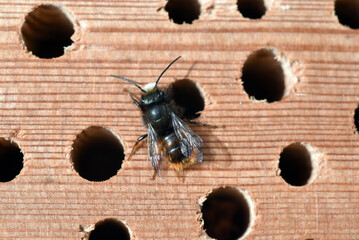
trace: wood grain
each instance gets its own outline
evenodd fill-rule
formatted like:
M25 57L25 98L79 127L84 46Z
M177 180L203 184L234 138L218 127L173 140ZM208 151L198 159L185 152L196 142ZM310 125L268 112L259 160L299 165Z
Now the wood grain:
M1 1L0 6L0 137L11 138L20 146L25 156L25 165L19 176L11 182L0 184L0 239L80 239L83 235L78 226L89 226L104 218L112 217L125 220L137 239L197 239L200 233L200 224L197 220L197 200L214 188L225 185L247 190L255 205L256 219L252 230L246 239L359 239L359 137L354 128L353 116L359 102L359 31L340 25L334 14L333 0L273 1L264 17L258 20L244 19L236 9L236 0L227 0L204 2L206 6L214 5L209 10L203 9L199 19L190 24L178 25L169 20L166 12L158 9L164 6L165 1L55 1L51 2L62 6L71 13L76 22L73 46L61 57L53 59L40 59L25 51L20 41L19 30L25 15L43 1ZM163 171L164 177L151 180L153 170L147 159L147 147L141 147L130 161L125 160L117 175L104 182L90 182L80 177L72 168L68 156L73 139L83 130L91 126L104 126L118 134L124 144L126 159L137 137L146 132L140 118L140 113L127 94L127 89L139 96L138 89L109 75L114 74L134 80L142 85L154 81L169 62L179 55L183 56L163 77L159 85L164 88L173 80L187 77L199 83L206 93L206 107L200 118L201 122L224 126L216 129L197 127L192 128L204 139L204 161L179 174L170 169ZM288 96L280 101L269 104L251 101L243 89L240 80L242 64L251 52L266 47L275 47L292 62L302 67L295 73L299 80ZM306 142L324 155L325 162L313 184L301 187L292 187L275 174L279 156L283 148L293 142Z

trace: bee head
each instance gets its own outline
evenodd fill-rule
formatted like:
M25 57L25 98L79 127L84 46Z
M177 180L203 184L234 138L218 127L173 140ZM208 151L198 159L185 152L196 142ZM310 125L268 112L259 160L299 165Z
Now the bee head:
M148 106L155 103L159 103L164 101L165 99L165 95L164 91L158 89L156 83L152 83L145 85L143 89L146 91L142 94L141 101L141 105L144 106Z
M128 79L118 76L114 75L110 75L112 76L123 80L132 84L138 88L143 92L141 99L141 101L143 105L150 105L150 104L159 102L164 100L164 96L165 96L164 92L160 90L158 90L157 85L162 76L169 68L174 62L178 60L181 56L179 56L169 64L159 76L156 82L147 84L143 88L134 82Z

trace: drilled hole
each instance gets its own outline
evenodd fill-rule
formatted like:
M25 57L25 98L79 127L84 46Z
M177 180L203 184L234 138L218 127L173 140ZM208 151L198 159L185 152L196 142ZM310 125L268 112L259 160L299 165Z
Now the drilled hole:
M0 161L1 165L0 170L0 182L8 182L12 180L19 174L23 167L24 156L21 150L17 144L11 140L6 139L4 138L0 138Z
M258 19L262 18L265 14L266 12L266 8L264 0L238 0L237 3L238 10L242 15L243 17L251 19Z
M319 156L315 149L309 145L304 143L292 143L283 149L282 153L280 154L279 165L279 175L289 184L293 186L303 186L313 182L317 175L319 162L318 156Z
M181 24L186 23L191 24L194 20L199 19L199 17L201 10L201 6L198 0L168 0L167 4L165 5L165 9L168 13L169 19L171 19L174 23Z
M356 130L359 134L359 105L355 111L354 116L354 122L356 129Z
M113 176L116 175L121 166L124 159L124 149L118 137L114 135L111 131L102 127L94 126L86 129L79 134L74 141L72 147L70 154L70 160L73 164L73 168L77 171L80 176L90 181L103 181L107 180Z
M343 25L347 26L353 29L358 29L359 27L359 1L357 0L336 0L335 3L335 13L338 18L339 22Z
M245 192L233 187L219 187L221 188L214 189L205 199L201 205L201 209L203 225L206 234L210 237L219 240L232 240L242 238L249 234L254 222L254 205L249 195Z
M287 96L294 85L297 81L297 79L293 74L289 62L283 55L279 55L277 50L273 49L260 49L249 55L242 68L242 78L243 88L252 99L259 100L264 100L270 103L276 101L280 101L283 97Z
M107 218L96 223L95 226L94 230L91 231L89 235L89 240L130 240L131 238L131 232L129 229L123 222L113 218Z
M205 104L203 90L194 81L187 79L181 79L171 83L168 89L168 93L171 97L169 98L173 99L175 105L179 107L179 111L178 115L187 119L192 119L196 118L200 116L200 112L204 110Z
M50 4L44 4L39 6L32 11L25 17L25 21L21 28L21 38L27 50L31 52L36 56L40 58L55 58L63 55L66 47L70 46L73 42L70 37L74 34L74 27L72 22L69 18L69 14L67 14L63 8Z

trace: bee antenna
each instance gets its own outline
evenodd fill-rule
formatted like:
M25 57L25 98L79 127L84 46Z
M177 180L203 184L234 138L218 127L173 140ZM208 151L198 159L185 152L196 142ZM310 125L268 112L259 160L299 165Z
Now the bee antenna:
M130 80L119 76L114 75L110 75L117 78L119 78L134 85L139 88L142 92L146 93L146 91L139 86L139 85L134 82Z
M181 56L178 57L169 64L160 75L157 80L155 84L156 87L157 85L157 84L162 76L170 67L174 62L178 60Z

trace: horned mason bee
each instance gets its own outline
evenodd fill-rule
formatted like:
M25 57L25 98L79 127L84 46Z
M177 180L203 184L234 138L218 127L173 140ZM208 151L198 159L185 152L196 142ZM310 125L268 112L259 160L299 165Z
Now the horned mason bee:
M172 167L177 170L181 170L197 162L202 162L203 158L201 147L203 142L199 135L193 132L187 123L192 123L202 125L206 125L185 118L178 107L173 104L169 87L166 91L161 90L157 87L158 83L162 76L179 57L176 57L163 71L159 76L156 82L147 84L143 88L134 82L123 77L112 75L114 77L119 78L137 87L142 91L142 95L140 101L136 100L130 93L128 93L133 101L142 112L143 123L147 127L148 132L138 138L131 151L129 158L133 155L139 143L147 137L148 150L149 158L155 171L154 178L159 172L160 163L162 159L167 159Z

